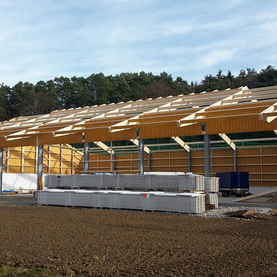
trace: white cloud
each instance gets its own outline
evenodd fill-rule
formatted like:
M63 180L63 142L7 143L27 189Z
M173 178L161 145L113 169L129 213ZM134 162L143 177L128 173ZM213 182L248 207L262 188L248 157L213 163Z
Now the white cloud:
M234 55L237 52L233 50L216 50L204 55L201 59L200 64L202 63L204 67L210 67L215 65L221 63L231 60Z
M179 0L172 2L161 0L97 0L93 1L85 0L77 2L72 0L62 1L50 0L46 1L40 0L5 0L0 3L0 83L4 82L13 85L20 80L27 80L35 82L41 79L47 79L63 75L69 77L80 74L86 76L101 71L105 74L118 74L122 72L135 71L158 72L166 71L170 74L183 77L189 81L207 74L208 70L215 72L220 68L229 68L233 71L248 67L260 66L265 63L276 63L276 54L277 38L276 34L277 24L277 2L270 0L262 3L243 0L225 1L221 0L209 1L200 0L194 2Z

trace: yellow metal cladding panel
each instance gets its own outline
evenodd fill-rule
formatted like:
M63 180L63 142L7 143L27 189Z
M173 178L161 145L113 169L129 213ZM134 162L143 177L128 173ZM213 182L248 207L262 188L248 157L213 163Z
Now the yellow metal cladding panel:
M222 150L211 150L211 157L217 157L221 158L226 157L233 157L233 150L229 149L224 150L226 149Z
M260 155L261 151L260 148L251 148L249 149L238 149L237 152L238 157L241 156L251 156Z
M130 129L122 131L113 132L111 133L108 128L104 128L106 129L102 129L90 130L85 132L85 140L86 142L101 141L112 141L133 139L137 137L137 134L136 129Z
M110 155L102 155L90 154L89 159L90 160L89 165L90 171L95 172L109 172L111 168L110 157Z
M186 136L201 135L202 133L202 127L201 123L190 125L182 128L178 127L177 123L173 123L171 124L155 124L153 125L140 127L140 137L144 139L145 138L158 138L162 137L181 136Z
M5 138L1 137L0 138L0 147L3 148L11 147L22 146L29 146L36 145L37 140L36 137L32 137L23 139L19 139L6 141Z
M273 147L269 148L263 148L262 150L263 154L268 155L277 155L277 148L271 148Z
M136 174L138 171L138 155L134 153L130 153L130 154L116 156L115 168L118 173L123 173ZM145 166L147 165L146 156L145 154L144 158Z
M9 173L21 173L21 166L10 166L9 171Z
M261 181L250 181L251 186L253 187L257 187L261 186ZM271 186L271 184L268 185Z
M211 169L211 174L213 174L213 176L216 176L216 173L225 172L227 172L234 171L234 167L233 165L229 165L225 164L224 165L220 164L221 165L216 164L212 166Z
M232 118L223 120L209 121L206 124L206 133L208 134L229 133L250 132L261 131L265 131L276 130L277 128L277 122L276 120L272 121L274 122L268 123L265 121L259 120L258 115L257 117L253 117L233 119Z
M52 144L56 144L73 143L82 143L83 139L82 133L76 133L78 134L63 136L55 137L54 138L52 134L44 134L39 136L39 144L41 145Z
M250 186L277 186L277 173L276 169L277 165L277 159L274 153L277 153L277 148L266 149L256 148L251 149L241 149L237 150L238 171L247 171L250 175ZM173 152L153 152L151 155L151 171L175 171L188 172L188 153L184 151L175 151ZM211 176L215 176L218 172L229 172L234 170L233 150L229 149L222 150L211 150ZM134 174L138 173L138 158L137 154L130 154L116 156L116 171L121 174L125 173ZM204 175L205 168L204 163L204 151L192 151L191 156L192 172L196 174L200 174ZM94 171L103 171L103 168L109 170L109 155L95 155L94 159L101 160L93 162ZM147 162L147 154L145 160L145 171L148 171ZM107 162L106 166L104 163Z

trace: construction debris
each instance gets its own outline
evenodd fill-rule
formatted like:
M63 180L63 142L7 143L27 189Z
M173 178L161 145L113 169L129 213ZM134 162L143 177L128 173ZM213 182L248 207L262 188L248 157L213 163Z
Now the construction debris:
M277 208L273 209L268 212L273 216L277 216Z
M265 219L269 216L268 215L261 213L254 212L253 210L239 210L237 211L224 213L230 217L242 218L247 219Z
M267 203L272 203L277 202L277 195L273 197L268 200L267 199Z

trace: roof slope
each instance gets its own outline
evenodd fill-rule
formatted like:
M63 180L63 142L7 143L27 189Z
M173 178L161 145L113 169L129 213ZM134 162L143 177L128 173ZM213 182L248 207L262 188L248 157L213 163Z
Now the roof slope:
M104 141L133 139L137 138L137 129L140 129L140 138L149 138L200 135L204 133L209 134L265 131L277 129L277 86L252 89L242 87L237 89L211 92L203 92L199 94L181 95L174 97L161 98L133 101L121 103L55 111L50 114L20 117L0 123L0 147L26 145L63 143L77 143L85 141Z

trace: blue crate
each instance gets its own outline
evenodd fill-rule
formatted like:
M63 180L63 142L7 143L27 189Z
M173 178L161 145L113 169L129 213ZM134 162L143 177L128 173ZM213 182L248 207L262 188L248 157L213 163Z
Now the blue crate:
M219 177L219 189L249 189L249 172L222 172L220 173L216 173L216 177Z

